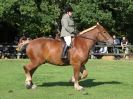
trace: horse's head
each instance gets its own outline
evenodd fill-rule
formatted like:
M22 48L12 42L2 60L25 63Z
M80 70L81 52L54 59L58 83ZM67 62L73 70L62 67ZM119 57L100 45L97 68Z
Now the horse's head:
M98 30L98 39L97 37L98 41L105 42L108 44L113 44L113 39L106 30L106 29L103 28L103 26L101 26L98 22L96 26Z

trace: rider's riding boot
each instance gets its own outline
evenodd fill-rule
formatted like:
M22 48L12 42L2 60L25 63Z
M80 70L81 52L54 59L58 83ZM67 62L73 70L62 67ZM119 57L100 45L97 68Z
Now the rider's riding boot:
M67 44L65 44L63 50L61 58L67 58L67 51L68 47Z

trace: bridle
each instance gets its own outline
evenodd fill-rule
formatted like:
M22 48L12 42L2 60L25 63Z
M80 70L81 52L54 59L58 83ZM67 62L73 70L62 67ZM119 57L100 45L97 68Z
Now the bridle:
M103 34L103 33L100 33L105 39L107 42L110 38L110 36L107 36L109 37L108 38L104 35ZM103 32L107 34L108 35L110 34L108 34L105 32Z

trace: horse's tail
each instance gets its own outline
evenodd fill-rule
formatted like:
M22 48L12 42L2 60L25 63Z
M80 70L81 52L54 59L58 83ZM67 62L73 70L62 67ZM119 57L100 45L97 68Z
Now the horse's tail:
M27 43L25 44L20 47L19 46L15 49L19 52L23 52L26 53L26 49L29 43Z

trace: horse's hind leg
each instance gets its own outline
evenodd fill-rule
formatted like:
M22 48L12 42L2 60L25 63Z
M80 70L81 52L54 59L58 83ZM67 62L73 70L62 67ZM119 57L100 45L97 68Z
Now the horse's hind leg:
M35 71L37 68L39 64L35 63L37 64L31 62L31 63L28 64L23 67L25 72L26 77L25 84L26 88L28 89L32 88L33 90L36 86L33 84L32 80L32 76Z

